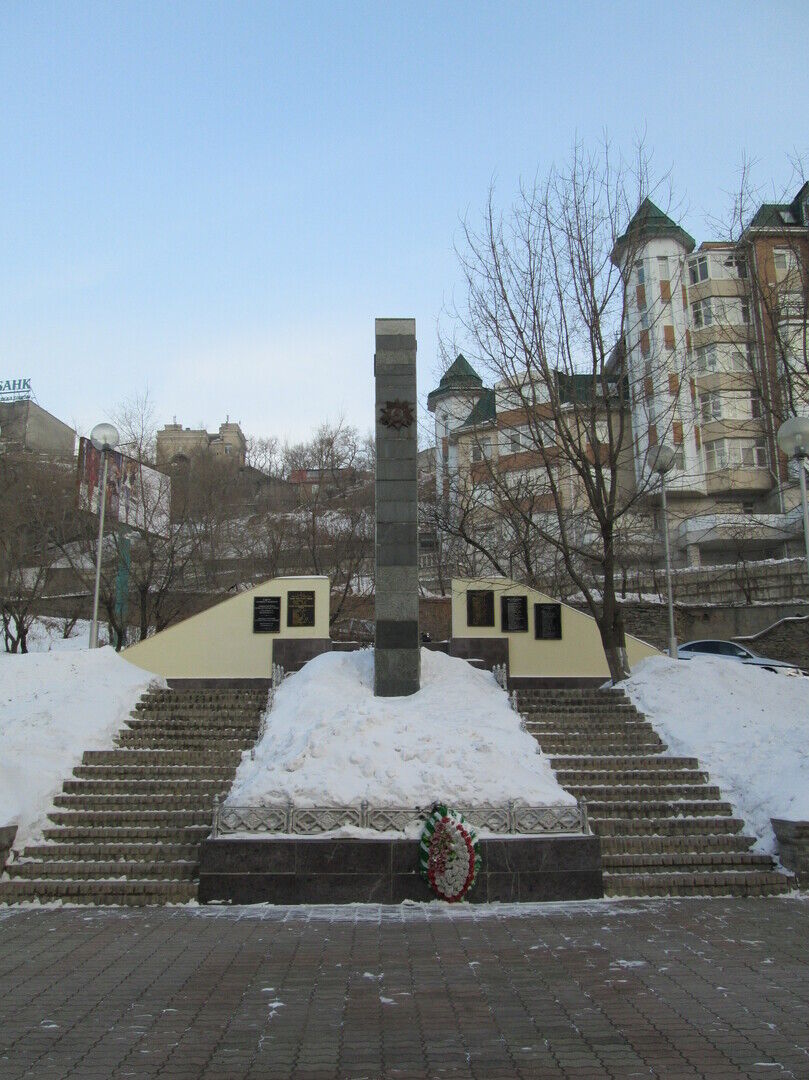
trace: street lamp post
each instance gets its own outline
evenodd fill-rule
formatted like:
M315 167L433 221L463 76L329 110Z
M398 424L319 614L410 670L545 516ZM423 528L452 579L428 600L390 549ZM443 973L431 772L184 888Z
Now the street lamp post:
M809 457L809 417L796 417L788 418L779 428L777 434L777 441L780 449L789 459L795 459L797 463L800 483L807 568L809 573L809 508L807 502L806 462Z
M94 447L102 453L103 462L99 509L99 524L92 619L90 633L89 647L94 650L98 645L98 614L103 538L105 516L109 453L118 445L119 435L115 427L107 423L102 423L95 426L91 433L91 441Z
M675 628L670 553L667 514L666 488L665 475L672 468L675 458L675 451L665 443L649 448L647 455L647 466L660 477L664 546L666 570L669 634L669 653L672 658L678 658L678 649Z

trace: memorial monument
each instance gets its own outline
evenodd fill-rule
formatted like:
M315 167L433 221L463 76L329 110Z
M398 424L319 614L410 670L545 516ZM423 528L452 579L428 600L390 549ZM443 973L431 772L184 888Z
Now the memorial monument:
M376 438L375 635L375 695L380 696L403 696L418 692L420 684L420 645L418 615L418 536L416 352L415 319L375 319L375 434Z

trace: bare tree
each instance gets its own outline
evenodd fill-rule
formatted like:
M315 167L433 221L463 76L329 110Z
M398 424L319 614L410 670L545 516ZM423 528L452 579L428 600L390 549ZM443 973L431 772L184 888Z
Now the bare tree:
M497 420L473 416L468 427L473 461L458 477L443 526L502 573L537 583L545 565L563 568L597 623L613 680L627 674L623 619L615 588L620 578L620 543L650 486L649 473L634 468L653 431L660 442L670 433L678 443L685 423L680 389L688 383L673 365L686 365L684 348L650 356L647 367L658 362L661 372L632 372L627 362L625 338L639 314L628 306L626 284L642 242L642 230L636 227L650 194L658 196L642 146L633 165L613 160L608 144L595 153L576 145L566 168L552 168L544 180L521 190L509 214L498 213L492 191L480 229L466 223L460 259L466 282L465 304L453 312L455 328L472 349L467 353L495 382ZM650 397L644 385L665 372L674 391L633 431L631 409L638 415ZM519 468L503 468L500 456L503 439Z
M282 474L284 462L284 449L278 439L273 436L248 436L246 440L247 444L246 460L249 465L270 477L277 477Z
M339 420L336 424L323 424L310 441L287 448L285 456L290 477L295 479L299 492L299 504L296 510L285 515L287 526L286 545L297 551L301 570L329 576L331 583L331 622L335 625L340 619L347 599L351 594L371 591L373 570L373 496L374 446L371 437L362 437L356 429Z
M43 461L30 454L7 452L0 456L0 616L5 650L12 652L27 652L27 637L49 583L53 567L59 556L58 542L67 529L72 507L72 472L62 464Z

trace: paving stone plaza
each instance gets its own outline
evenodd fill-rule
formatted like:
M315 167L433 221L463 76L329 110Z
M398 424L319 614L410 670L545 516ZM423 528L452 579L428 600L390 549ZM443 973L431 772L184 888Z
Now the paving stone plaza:
M298 908L8 908L0 910L0 1078L41 1080L169 1077L173 1080L261 1078L368 1078L476 1077L480 1078L605 1077L809 1077L809 897L607 901L551 905Z

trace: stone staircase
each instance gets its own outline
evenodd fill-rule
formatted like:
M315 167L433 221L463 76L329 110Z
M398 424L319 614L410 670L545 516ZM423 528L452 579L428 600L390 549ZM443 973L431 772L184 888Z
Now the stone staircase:
M601 838L606 896L765 895L790 891L793 879L775 869L771 857L749 851L754 841L743 833L743 824L695 758L663 756L667 748L645 717L637 711L623 691L610 689L518 690L518 705L527 727L548 755L559 782L570 792L586 800L591 827Z
M9 863L0 882L0 904L28 901L135 905L181 903L197 898L198 847L211 830L214 797L228 792L243 751L254 745L268 690L219 688L215 689L159 689L148 692L136 706L126 727L118 733L116 749L86 752L55 800L42 843L25 848L22 856Z

